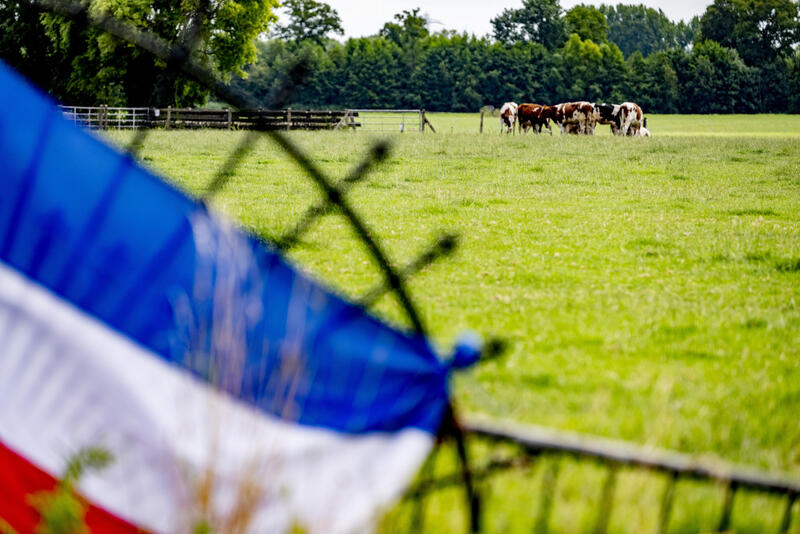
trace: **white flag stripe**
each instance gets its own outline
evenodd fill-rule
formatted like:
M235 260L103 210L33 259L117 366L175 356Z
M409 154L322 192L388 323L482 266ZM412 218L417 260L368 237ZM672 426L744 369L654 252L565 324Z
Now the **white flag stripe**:
M343 435L326 429L304 427L277 419L212 390L6 266L0 262L0 332L8 332L0 342L0 397L6 400L0 408L0 440L39 467L58 477L70 455L87 446L106 446L116 457L111 467L82 481L81 490L93 503L143 528L164 532L186 531L197 518L197 494L207 473L213 473L212 500L217 517L230 513L243 487L257 488L258 509L251 524L250 532L287 531L296 523L311 532L361 532L371 524L376 513L399 497L434 443L431 434L411 428L394 434Z

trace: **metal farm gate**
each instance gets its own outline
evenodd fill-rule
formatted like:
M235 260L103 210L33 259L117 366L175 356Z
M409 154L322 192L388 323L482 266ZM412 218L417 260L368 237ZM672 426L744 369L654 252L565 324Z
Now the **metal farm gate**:
M348 109L343 118L336 128L350 128L373 132L401 133L415 131L424 133L426 125L435 133L434 128L428 120L424 109L400 109L396 110L386 109Z
M118 130L147 128L153 112L150 108L136 107L119 107L99 106L95 107L85 106L59 106L66 119L90 129L114 129Z

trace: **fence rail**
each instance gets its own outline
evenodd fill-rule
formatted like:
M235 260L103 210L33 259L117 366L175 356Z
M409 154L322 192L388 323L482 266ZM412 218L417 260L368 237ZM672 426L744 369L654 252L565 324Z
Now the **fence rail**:
M800 480L756 470L735 466L724 462L697 458L689 455L643 447L611 440L560 432L536 427L482 422L468 422L463 424L463 429L474 449L478 442L505 449L502 454L488 454L480 461L474 461L471 475L477 483L481 484L504 472L521 472L531 467L536 459L542 457L556 458L566 456L578 461L604 466L606 473L596 505L594 532L602 533L606 531L615 503L614 494L620 469L664 474L667 481L654 514L658 516L657 533L662 534L668 532L670 519L676 500L676 484L683 480L704 482L724 489L724 499L719 507L715 532L726 532L734 529L733 520L737 494L742 490L772 496L783 501L777 508L780 512L778 527L775 531L781 534L789 533L793 522L793 512L800 499ZM406 496L408 500L418 503L442 490L464 485L464 474L446 469L446 473L433 474L424 470L419 480ZM554 460L549 470L543 475L538 507L537 531L546 531L559 474L558 461ZM471 525L473 531L481 530L480 523Z
M98 107L78 106L59 106L66 118L77 124L94 129L136 129L146 127L153 111L149 108L131 108L102 106Z
M377 110L373 109L329 110L253 110L161 108L132 108L101 106L59 106L67 119L91 129L135 129L152 128L175 129L225 129L269 131L292 130L359 129L367 131L401 132L410 131L424 131L426 125L434 131L423 110Z

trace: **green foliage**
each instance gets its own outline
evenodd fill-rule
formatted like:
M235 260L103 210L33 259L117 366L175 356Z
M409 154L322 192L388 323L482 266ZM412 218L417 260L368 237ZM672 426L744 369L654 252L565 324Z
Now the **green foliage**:
M692 75L686 89L691 96L692 113L715 113L752 112L756 110L755 96L752 92L754 72L745 65L735 50L725 48L715 41L696 42L689 64L689 68Z
M549 50L562 46L566 37L566 25L563 18L559 0L523 0L523 7L518 9L506 9L499 15L491 20L495 38L502 43L509 44L524 42L530 42L542 44Z
M789 111L793 113L800 113L800 51L797 51L793 57L789 60L787 60L787 67L788 71L787 76L787 82L790 92Z
M288 20L285 24L277 26L271 33L276 38L296 43L307 41L312 41L318 44L324 44L331 34L342 35L344 31L338 13L327 4L313 0L285 0L281 6L287 13Z
M52 14L36 14L23 2L4 2L0 3L3 29L0 45L0 55L13 66L36 81L62 101L86 105L100 104L119 105L187 106L204 102L208 90L185 78L170 72L163 63L141 49L112 37L90 26ZM224 0L209 4L209 10L201 9L206 4L197 0L161 0L154 2L139 0L96 0L90 7L91 17L111 15L144 30L152 32L171 43L183 43L188 31L187 20L202 21L195 59L209 67L221 77L242 73L241 67L255 59L256 51L254 40L273 18L272 11L278 0Z
M426 18L416 9L402 11L382 27L378 35L339 42L327 37L342 32L337 12L318 0L289 0L285 5L289 21L271 32L272 39L254 44L252 38L267 25L276 0L222 0L207 17L211 21L197 57L222 76L233 73L231 85L251 95L264 108L272 105L277 89L289 87L291 99L285 104L296 108L423 107L432 111L469 111L507 101L553 103L580 99L611 102L637 101L647 113L797 112L800 108L796 44L800 38L797 0L715 0L703 17L675 24L660 11L641 5L580 5L563 14L559 0L523 0L521 8L507 9L492 20L494 38L477 38L445 30L431 35ZM22 3L0 0L0 54L60 98L83 104L191 105L204 101L207 91L182 77L168 75L163 65L131 46L87 28L51 15L41 16ZM193 2L126 0L96 0L95 9L110 12L173 41L182 38L180 21L188 15L201 16ZM297 80L298 61L305 76ZM149 16L153 9L159 9L159 18Z
M330 41L293 49L276 40L261 45L258 63L249 70L250 80L235 79L234 84L268 106L270 92L282 82L299 54L307 59L309 73L304 83L296 87L292 104L296 107L423 107L432 111L470 111L485 105L498 106L506 101L552 103L574 100L617 102L629 100L638 102L647 113L795 112L799 109L797 55L786 57L776 47L772 60L750 66L731 40L699 40L691 47L702 21L673 23L661 12L641 5L577 6L562 16L558 0L525 1L521 9L508 9L494 20L495 41L444 31L431 35L419 9L403 11L383 26L379 36L347 40L344 44ZM710 6L704 24L718 15L720 28L728 27L724 10L730 8L737 18L763 10L759 2L743 7L734 3L745 0L721 0ZM562 34L566 27L574 31L568 39ZM740 24L735 17L729 28Z
M798 17L800 8L795 0L715 0L700 20L700 39L717 41L724 46L736 49L748 65L760 66L791 55L794 51L794 47L800 40L800 18Z
M428 20L424 17L420 15L420 9L416 8L412 10L406 10L394 16L395 22L386 22L380 32L380 34L390 40L394 41L397 45L402 47L406 45L412 44L420 41L429 35L428 27Z
M606 16L608 27L608 39L617 44L627 58L637 50L645 57L655 52L676 48L685 49L693 43L695 27L700 23L696 18L688 24L682 21L677 24L668 19L662 10L658 10L641 5L628 5L620 4L616 6L602 5L597 9Z
M395 22L386 22L379 34L397 45L401 52L401 61L405 68L404 77L407 80L414 75L418 64L425 50L426 44L425 40L429 35L427 19L420 15L419 7L412 10L406 10L394 16Z
M569 34L578 34L581 39L586 40L591 40L597 43L607 42L607 38L608 26L605 14L597 8L583 5L579 5L569 10L565 16L567 30Z
M49 55L50 41L42 30L40 22L40 11L28 3L15 0L0 0L0 57L3 61L27 74L33 83L46 88L52 83L52 78L59 78L61 65Z
M36 530L37 534L84 534L89 532L84 522L84 518L86 511L86 504L74 491L74 487L87 470L100 470L105 468L113 461L113 457L109 451L101 448L88 448L79 452L69 460L63 476L55 490L37 492L29 497L29 501L39 514L41 521Z
M632 100L638 102L644 109L653 110L663 113L677 113L681 110L688 109L688 103L682 100L682 88L673 61L673 56L683 59L685 54L677 51L667 52L660 52L653 54L646 59L637 51L628 59L629 75L629 82L626 88L627 95L626 100Z
M0 517L0 534L18 534L18 532L13 528L4 520Z

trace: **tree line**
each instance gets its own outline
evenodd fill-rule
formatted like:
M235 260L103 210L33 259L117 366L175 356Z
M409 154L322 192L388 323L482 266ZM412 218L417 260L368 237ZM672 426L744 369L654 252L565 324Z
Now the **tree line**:
M301 57L307 62L307 76L296 86L290 104L295 107L395 108L420 107L435 111L475 111L486 105L500 106L504 101L551 103L580 100L612 102L635 101L650 113L717 113L800 112L800 72L798 2L791 0L716 0L703 15L688 22L672 22L662 11L640 5L592 6L581 5L564 12L557 0L522 0L522 8L505 10L492 20L493 35L481 37L450 31L429 32L427 21L417 9L401 12L374 36L348 39L343 43L327 37L342 30L334 11L328 10L328 17L304 22L301 7L319 3L314 0L291 0L285 3L289 21L268 39L258 43L258 61L246 69L247 77L233 79L234 86L251 94L267 108L271 92L286 79L286 71Z
M431 32L429 21L416 9L400 12L373 36L336 40L344 33L337 12L318 0L284 0L281 22L275 19L276 0L222 0L212 5L214 12L201 14L209 23L195 55L238 90L246 92L265 108L275 106L275 94L289 95L280 105L298 108L424 108L434 111L475 111L486 105L498 106L506 101L552 103L579 100L613 102L636 101L649 113L717 113L800 112L800 0L715 0L703 15L687 22L672 22L662 11L639 5L580 5L565 11L558 0L521 0L521 7L504 10L491 20L492 35L476 36L447 30ZM209 93L131 47L75 22L38 12L17 0L0 0L0 55L64 102L86 104L184 106L203 104ZM108 0L101 5L174 43L186 33L186 21L197 15L192 2L168 0L145 4Z

